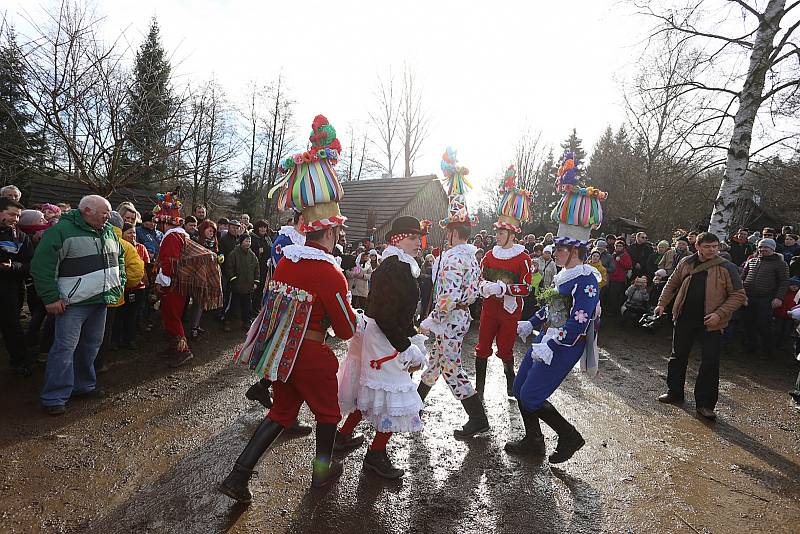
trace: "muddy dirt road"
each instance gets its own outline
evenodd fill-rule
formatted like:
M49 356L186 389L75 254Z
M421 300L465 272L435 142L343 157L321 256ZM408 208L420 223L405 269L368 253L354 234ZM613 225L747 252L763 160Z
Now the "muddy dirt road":
M393 437L388 451L407 474L400 482L387 482L361 470L365 446L344 456L345 474L337 484L325 490L308 490L314 436L282 440L263 458L253 483L254 501L250 507L239 506L214 490L264 414L242 396L252 378L246 369L232 367L229 357L241 336L214 332L195 345L196 359L186 369L170 370L155 355L159 344L145 341L138 353L120 351L109 357L111 368L99 383L111 396L100 401L74 400L65 417L44 416L37 403L42 369L26 380L4 370L0 375L0 532L172 533L215 532L369 533L688 532L800 532L800 416L786 393L798 371L787 352L780 363L754 362L742 353L723 357L721 394L716 424L697 419L691 399L684 407L664 406L654 400L663 391L670 333L628 335L607 327L602 336L601 375L593 381L574 373L551 400L582 432L588 444L569 462L556 469L543 462L506 456L502 444L522 430L518 410L505 396L501 363L490 360L486 400L492 431L468 441L456 441L450 432L465 421L464 412L441 380L429 396L424 434ZM465 343L466 355L475 346L476 324ZM697 360L690 367L687 395L690 400ZM548 449L555 447L555 435L544 426ZM311 420L305 408L300 418Z

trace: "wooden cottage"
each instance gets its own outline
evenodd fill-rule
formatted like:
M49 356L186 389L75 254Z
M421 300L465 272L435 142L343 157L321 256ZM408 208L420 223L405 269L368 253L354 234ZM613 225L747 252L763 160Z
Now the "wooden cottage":
M444 233L437 223L447 216L448 199L442 184L436 175L428 175L403 178L390 178L343 182L344 196L340 206L342 212L347 218L347 231L348 241L360 241L373 235L370 227L375 227L374 238L379 243L383 243L386 232L390 229L392 220L402 215L411 215L421 220L426 219L433 221L428 239L428 246L439 246L444 238Z

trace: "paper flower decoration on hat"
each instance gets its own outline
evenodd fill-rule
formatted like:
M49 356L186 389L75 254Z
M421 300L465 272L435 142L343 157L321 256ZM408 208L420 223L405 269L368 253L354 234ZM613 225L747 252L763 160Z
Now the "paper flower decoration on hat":
M530 209L529 205L532 194L524 189L516 188L517 173L514 165L510 165L504 174L503 182L500 188L500 192L502 196L497 209L498 221L492 225L496 228L509 230L515 233L521 233L521 224L530 220Z
M270 199L277 190L286 187L279 198L278 207L282 210L292 209L303 213L305 224L305 231L319 230L344 224L346 218L341 215L338 204L344 194L334 169L338 159L341 147L334 128L323 115L317 115L312 122L312 131L309 138L311 147L308 151L285 158L280 165L283 176L268 193Z
M591 229L600 227L603 220L602 202L608 194L594 187L582 187L579 183L579 163L573 152L567 151L564 155L556 176L555 190L564 194L562 198L551 213L551 220L559 223L558 236L554 241L558 244L563 244L573 246L588 246L588 241Z
M180 214L182 203L177 197L177 192L169 192L165 193L160 193L156 194L156 204L152 211L155 222L164 222L179 226L183 224L183 219Z
M440 221L440 226L444 228L453 225L466 225L475 226L478 222L477 217L469 213L466 204L465 196L467 191L472 188L472 184L466 179L469 171L466 167L458 165L456 151L448 146L445 152L444 152L440 166L447 182L448 200L448 217Z

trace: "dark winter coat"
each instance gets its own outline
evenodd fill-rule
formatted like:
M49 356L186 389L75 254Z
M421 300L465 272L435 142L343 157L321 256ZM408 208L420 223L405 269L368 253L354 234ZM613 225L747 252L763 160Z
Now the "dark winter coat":
M368 298L366 315L374 320L393 347L400 352L405 351L410 345L409 338L417 333L414 323L414 318L420 294L416 279L412 276L410 266L402 262L395 256L390 256L384 260L372 274L370 290Z
M729 243L729 252L732 262L739 267L741 267L750 255L751 256L755 251L755 245L748 242L742 243L732 238Z
M0 269L0 281L4 284L12 284L17 285L21 284L28 275L30 269L30 265L34 249L27 234L11 227L4 226L0 226L0 262L12 261L10 269Z
M774 253L768 256L755 256L745 263L741 276L748 297L768 297L772 299L782 299L788 287L789 269L783 258L780 254Z
M227 231L218 238L218 242L219 252L227 257L236 247L239 243L239 238L234 236Z
M635 243L629 245L628 252L631 257L633 268L632 266L634 276L639 276L647 272L647 261L654 251L652 245L647 242L641 244ZM640 267L636 267L637 263Z
M232 292L238 294L246 294L252 292L260 276L260 271L257 257L251 249L246 250L240 246L236 246L231 253L227 255L223 266L229 281Z

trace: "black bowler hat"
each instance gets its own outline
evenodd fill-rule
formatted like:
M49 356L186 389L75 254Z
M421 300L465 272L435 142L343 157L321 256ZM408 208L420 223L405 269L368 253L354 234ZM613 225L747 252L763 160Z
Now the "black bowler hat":
M408 234L427 235L427 229L423 227L418 219L412 216L400 216L392 222L392 226L389 232L385 236L385 240L388 242L394 236L398 234Z

